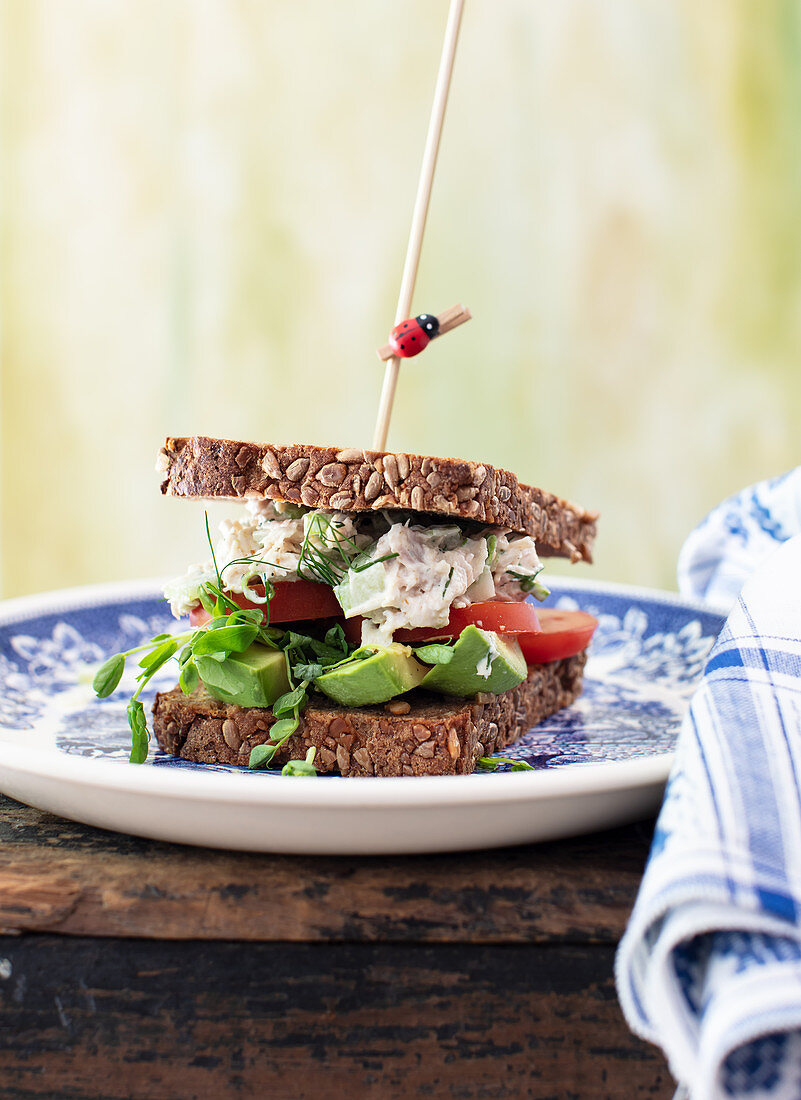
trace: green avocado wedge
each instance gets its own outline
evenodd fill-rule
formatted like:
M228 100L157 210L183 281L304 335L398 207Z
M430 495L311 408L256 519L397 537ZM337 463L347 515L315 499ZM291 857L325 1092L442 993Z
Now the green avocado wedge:
M446 663L437 664L427 672L420 686L425 689L448 695L467 697L479 692L502 693L523 682L527 676L527 666L518 642L471 625L464 629L454 645L451 659Z
M209 656L196 656L195 661L199 677L211 696L224 702L244 707L269 707L283 694L289 690L285 656L283 652L255 643L241 653L230 653L222 663Z
M409 648L396 644L391 644L363 658L348 661L315 679L314 687L342 705L353 707L385 702L418 686L426 674L426 667L416 660Z

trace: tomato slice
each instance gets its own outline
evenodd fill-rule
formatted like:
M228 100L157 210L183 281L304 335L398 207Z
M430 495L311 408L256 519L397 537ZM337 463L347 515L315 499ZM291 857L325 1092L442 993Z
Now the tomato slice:
M462 608L452 608L446 625L440 628L430 627L396 630L393 635L393 640L405 645L415 645L441 638L456 638L467 626L472 624L492 632L509 634L536 633L540 628L537 609L532 603L493 600L481 602ZM361 617L355 617L346 621L344 627L347 638L353 644L358 644L361 637Z
M589 644L598 621L587 612L538 607L527 601L513 602L495 600L477 603L465 608L451 608L448 625L440 628L419 628L395 631L394 640L402 644L417 645L440 638L455 638L469 625L473 624L492 632L515 635L528 664L537 664L562 659L579 653ZM275 624L320 619L342 619L342 610L329 586L300 578L295 581L274 582L274 594L270 607L270 621ZM355 617L342 622L348 642L356 645L360 644L362 618ZM210 617L198 604L189 614L192 626L201 626ZM228 593L240 607L262 609L263 605L250 601L241 594Z
M274 594L270 604L270 623L280 623L327 618L342 617L343 612L333 593L332 588L325 584L309 581L303 577L293 581L282 581L274 582ZM209 619L209 615L199 604L190 611L190 623L194 626L201 626ZM264 610L265 605L248 600L245 596L239 593L227 593L242 608ZM263 593L263 586L254 584L254 591Z
M527 603L506 603L498 601L488 601L463 609L454 609L447 627L396 631L392 638L404 644L419 645L436 638L455 637L470 623L498 633L514 633L528 664L545 663L574 655L584 650L591 640L598 621L586 612L533 607ZM361 618L347 619L343 625L349 643L358 644L361 637ZM538 621L536 630L526 629L530 621L523 618L532 612Z
M539 608L539 615L541 630L536 633L523 633L517 636L517 640L528 664L544 663L572 656L582 651L587 647L598 624L594 616L582 611L572 611L549 608Z

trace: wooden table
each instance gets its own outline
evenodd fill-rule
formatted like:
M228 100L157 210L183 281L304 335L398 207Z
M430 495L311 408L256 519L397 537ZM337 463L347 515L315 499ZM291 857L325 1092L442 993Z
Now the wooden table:
M166 1097L375 1098L418 1097L625 1100L672 1097L673 1087L661 1055L629 1034L618 1008L612 977L614 951L633 901L650 840L650 824L557 843L482 853L402 858L322 858L237 854L151 842L73 824L0 797L0 1097Z

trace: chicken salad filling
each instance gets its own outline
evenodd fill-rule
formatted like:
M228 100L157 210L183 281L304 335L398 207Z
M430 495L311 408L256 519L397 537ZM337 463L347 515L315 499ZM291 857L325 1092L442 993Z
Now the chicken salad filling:
M519 601L530 595L542 600L548 591L537 579L542 567L532 538L496 528L483 529L416 513L385 511L366 513L326 512L250 499L243 519L222 521L214 552L226 590L251 596L254 584L305 579L330 585L346 617L362 616L362 644L388 645L397 629L445 626L452 609L492 599ZM197 604L202 586L217 575L214 561L190 567L186 575L167 583L164 591L175 617L183 617Z

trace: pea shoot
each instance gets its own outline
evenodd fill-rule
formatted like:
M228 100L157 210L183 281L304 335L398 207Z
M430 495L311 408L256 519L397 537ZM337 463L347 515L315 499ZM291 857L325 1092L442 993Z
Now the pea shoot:
M330 627L323 640L290 630L286 631L270 626L270 604L275 590L269 580L263 581L263 594L250 587L257 575L255 571L242 580L244 595L260 607L244 609L223 590L222 576L228 568L247 560L248 564L272 565L268 562L239 559L229 562L220 570L215 556L206 514L206 529L216 581L206 581L200 588L197 599L210 618L204 625L178 634L159 633L148 642L110 657L95 674L93 687L99 699L112 695L119 685L129 658L141 653L136 689L127 706L128 720L132 735L131 763L144 763L148 754L150 735L140 694L155 675L169 660L176 658L179 668L179 687L184 694L191 694L201 683L199 666L211 660L223 667L232 654L244 653L254 642L283 652L289 689L273 703L271 709L275 719L267 743L254 747L249 758L249 768L267 767L300 725L300 716L308 701L308 689L313 680L327 669L349 658L350 650L341 625ZM290 761L290 775L315 774L312 749L305 761Z
M512 771L532 771L536 770L533 766L524 761L500 757L480 757L477 762L477 767L483 771L496 771L499 766L504 765L510 765Z
M145 653L138 662L137 687L127 706L128 719L132 734L132 745L129 759L133 763L143 763L147 757L150 737L140 694L154 676L172 657L177 657L180 670L179 683L182 691L188 694L199 685L196 657L210 656L223 663L232 653L244 652L255 640L276 649L277 644L269 629L263 625L261 611L241 608L212 583L203 587L201 602L211 616L208 625L175 635L159 634L146 643L110 657L97 672L92 685L99 699L112 695L120 683L128 658L138 653Z
M317 750L313 746L308 749L304 760L290 760L283 768L281 772L282 776L317 776L317 771L313 764L314 758Z
M524 573L507 568L506 573L517 580L523 592L532 596L539 601L545 600L550 593L550 589L536 579L540 570L533 574Z

